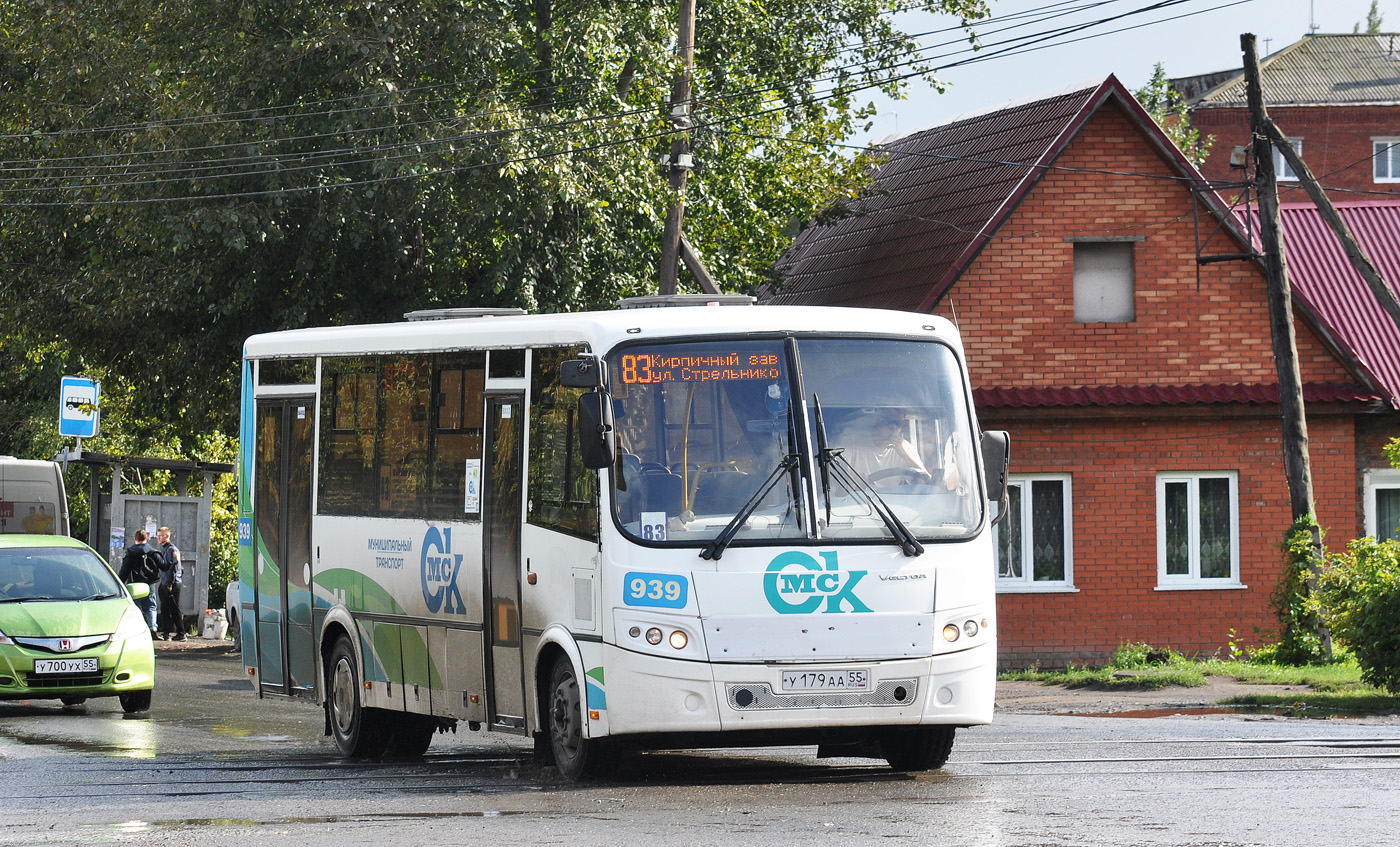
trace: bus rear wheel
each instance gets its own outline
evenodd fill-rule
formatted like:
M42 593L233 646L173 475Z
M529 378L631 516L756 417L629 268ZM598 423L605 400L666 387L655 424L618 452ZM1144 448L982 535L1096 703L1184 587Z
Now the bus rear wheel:
M916 726L912 727L886 727L880 732L879 743L881 753L894 770L904 772L940 769L945 763L951 754L956 728L951 726Z
M571 781L587 777L606 776L615 770L618 760L618 752L614 743L605 739L590 739L584 737L583 699L579 680L569 659L561 656L554 665L551 677L546 716L550 746L556 768L562 777Z
M344 756L359 758L372 758L383 754L389 739L375 710L364 707L361 699L360 684L354 650L349 638L342 635L335 642L329 655L326 667L327 707L330 727L337 747Z

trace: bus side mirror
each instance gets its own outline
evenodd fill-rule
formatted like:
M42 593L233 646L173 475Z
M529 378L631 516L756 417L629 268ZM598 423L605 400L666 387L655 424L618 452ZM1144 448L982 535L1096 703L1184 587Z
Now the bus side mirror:
M580 395L578 403L578 430L580 441L580 457L586 468L601 469L612 465L616 458L613 418L613 403L610 395L602 390Z
M604 367L602 361L592 356L585 356L577 359L566 360L560 364L560 382L563 387L572 388L597 389L604 385Z
M988 431L981 434L981 447L984 469L984 477L988 499L997 502L999 507L994 524L1005 517L1009 504L1009 489L1007 476L1009 465L1009 433L1005 431Z

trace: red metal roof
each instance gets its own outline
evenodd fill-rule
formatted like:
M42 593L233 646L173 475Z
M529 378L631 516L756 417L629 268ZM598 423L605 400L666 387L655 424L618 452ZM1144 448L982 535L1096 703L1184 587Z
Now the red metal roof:
M1320 330L1354 362L1393 407L1400 408L1400 329L1383 309L1349 260L1315 206L1309 203L1283 204L1281 210L1288 272L1295 299L1312 315ZM1334 204L1362 248L1394 292L1400 290L1400 198L1369 201L1339 202Z
M1235 384L1227 385L1094 386L1069 388L974 388L974 403L979 408L1015 408L1093 406L1141 406L1237 403L1277 403L1279 396L1278 385ZM1304 396L1305 402L1376 402L1384 398L1349 384L1316 384L1305 385Z

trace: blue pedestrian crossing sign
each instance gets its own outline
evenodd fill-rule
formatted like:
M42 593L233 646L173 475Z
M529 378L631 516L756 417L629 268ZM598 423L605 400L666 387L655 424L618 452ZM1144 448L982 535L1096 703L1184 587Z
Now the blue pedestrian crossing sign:
M79 377L63 376L61 382L59 426L59 435L66 437L91 438L97 436L99 421L99 406L100 384L93 380Z

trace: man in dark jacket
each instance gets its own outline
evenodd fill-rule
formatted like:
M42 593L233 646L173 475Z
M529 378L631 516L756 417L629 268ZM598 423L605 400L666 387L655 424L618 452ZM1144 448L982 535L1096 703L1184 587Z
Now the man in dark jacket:
M180 600L183 573L180 550L172 542L169 527L161 526L157 531L156 539L163 555L158 590L160 609L160 637L164 638L168 632L171 641L184 641L186 637L183 617L180 607Z
M142 574L144 561L151 557L160 558L161 554L147 543L148 536L145 530L139 529L133 533L134 543L125 550L118 577L125 585L139 582L152 585L159 580L159 572L153 579ZM154 639L157 631L157 597L153 587L148 597L135 600L146 621Z

